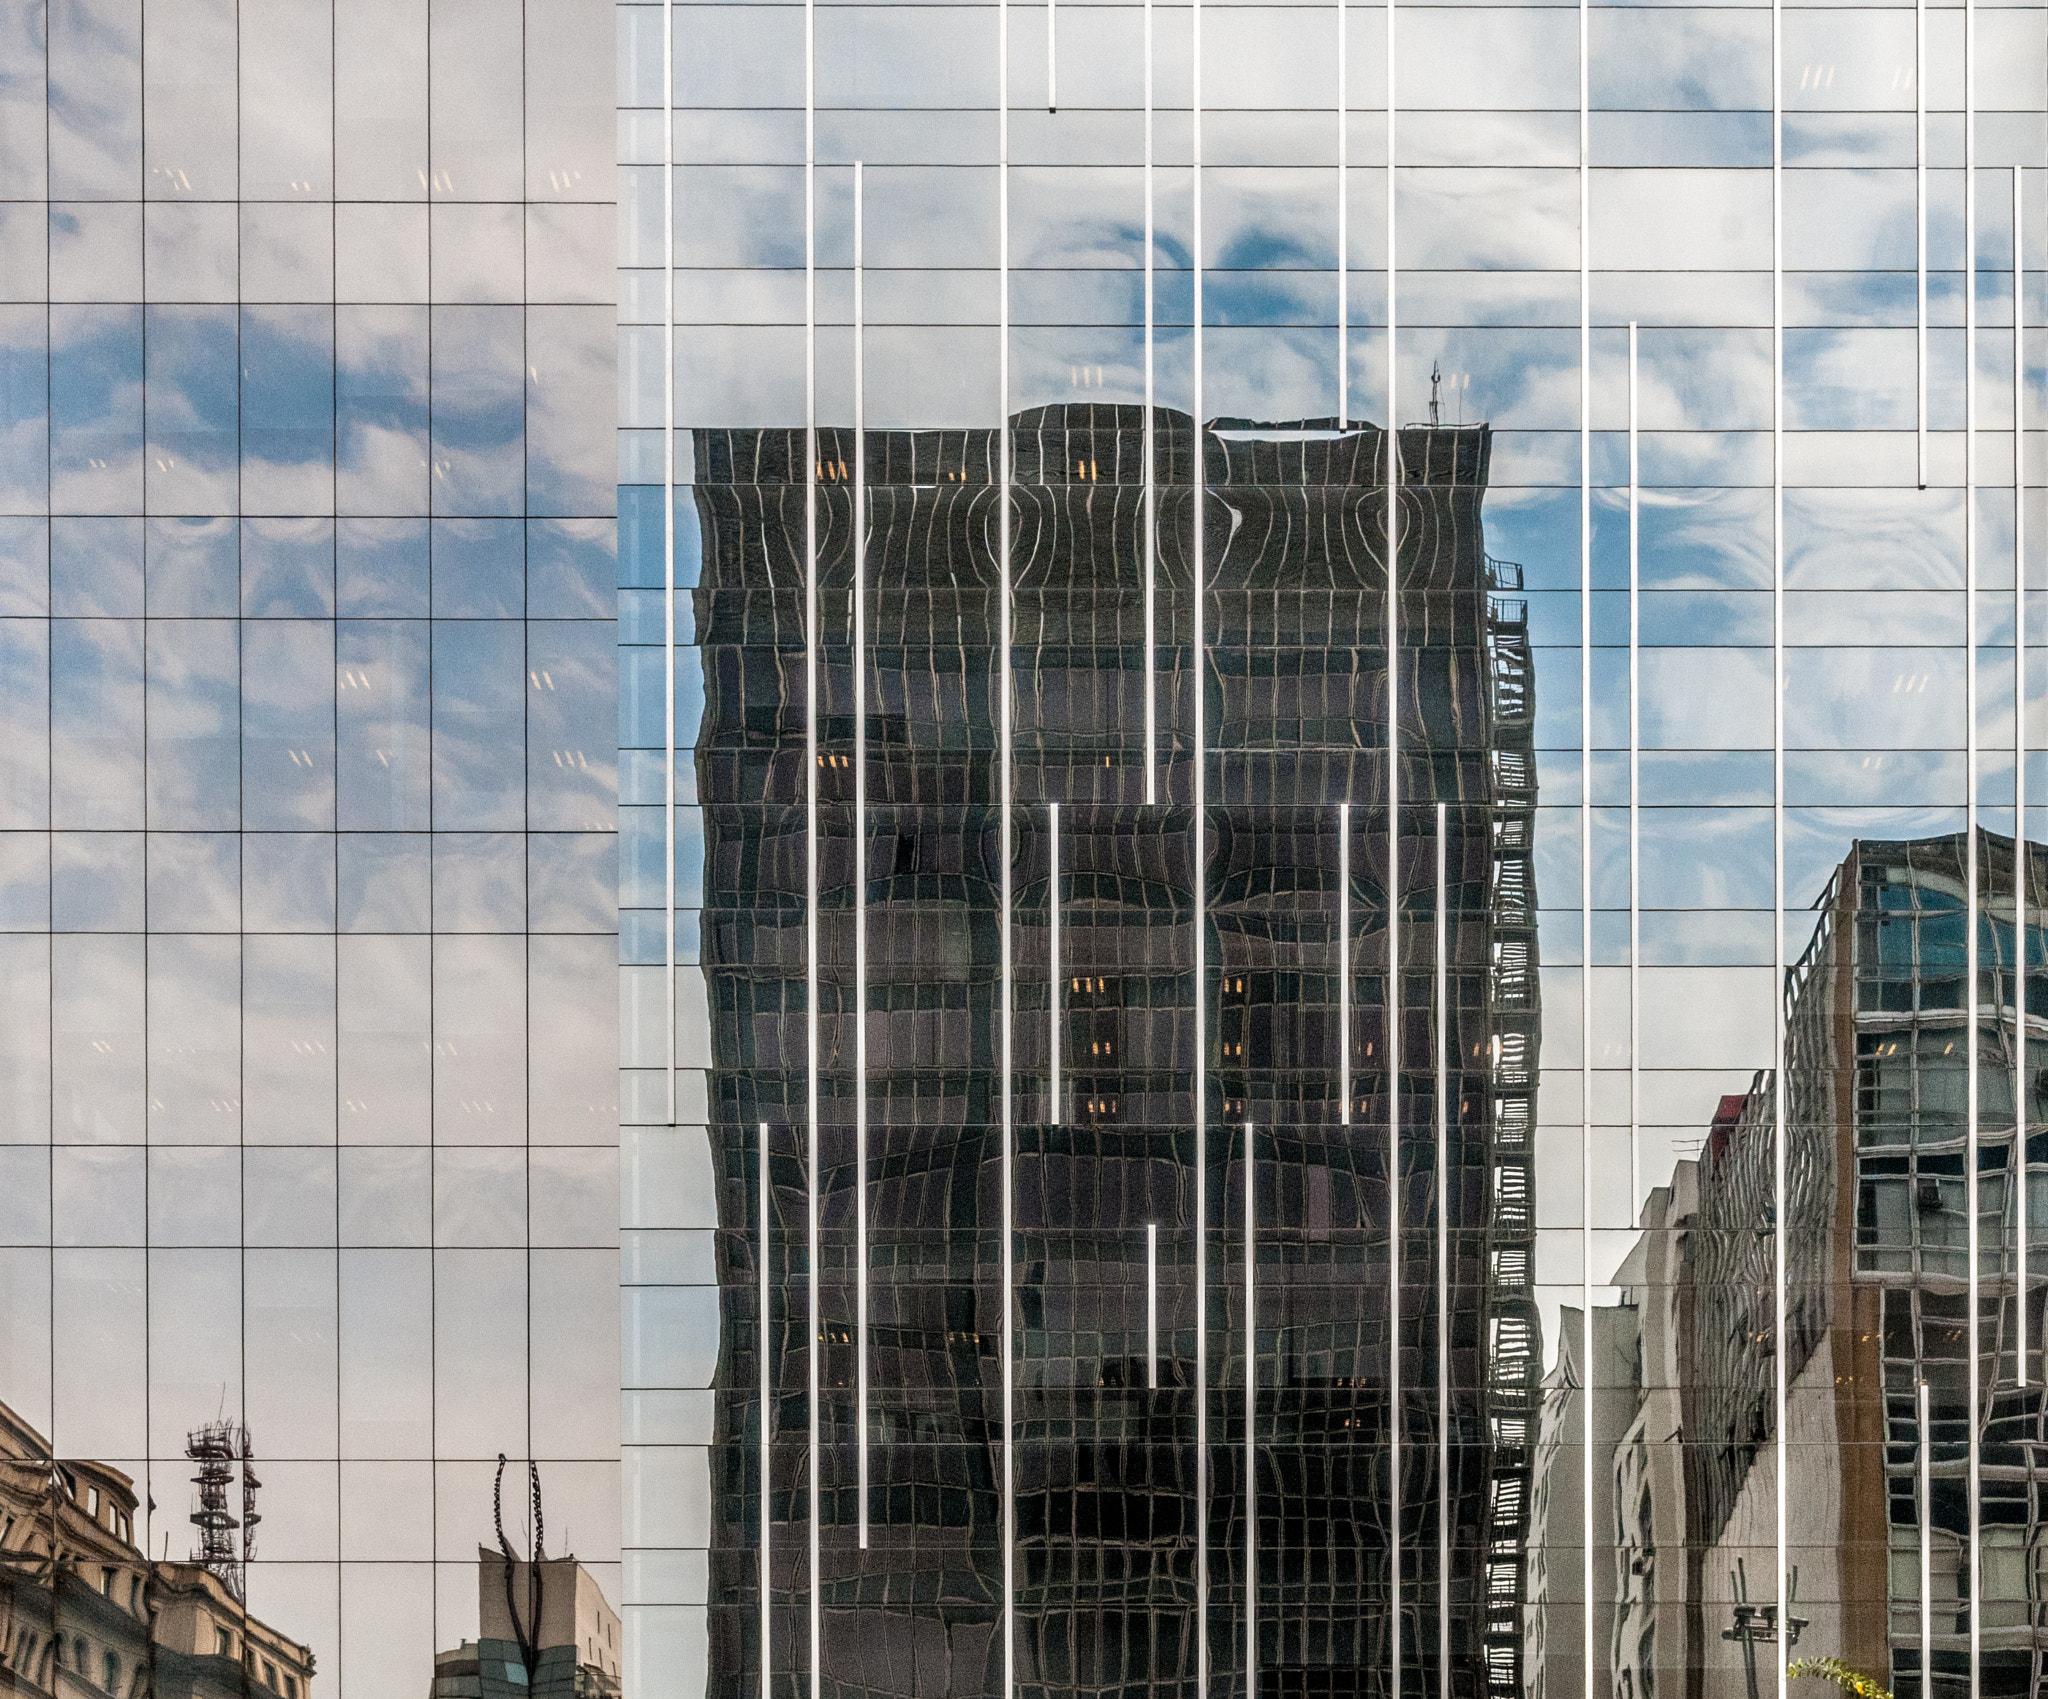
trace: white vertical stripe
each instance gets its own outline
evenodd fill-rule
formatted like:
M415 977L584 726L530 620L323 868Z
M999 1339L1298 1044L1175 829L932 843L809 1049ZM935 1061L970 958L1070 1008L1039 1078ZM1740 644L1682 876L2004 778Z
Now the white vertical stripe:
M1436 867L1436 1131L1438 1458L1438 1567L1436 1583L1438 1629L1439 1699L1451 1699L1451 1574L1450 1494L1452 1465L1450 1434L1450 1237L1452 1228L1449 1210L1449 1089L1453 1011L1449 993L1448 927L1447 803L1437 804Z
M1634 321L1629 324L1628 367L1629 704L1628 709L1629 757L1628 877L1629 895L1629 1033L1630 1203L1628 1226L1634 1226L1641 1205L1640 1086L1640 740L1639 404L1638 327Z
M1964 0L1964 187L1965 522L1966 942L1966 1120L1965 1195L1968 1280L1968 1555L1969 1693L1976 1699L1980 1688L1982 1616L1980 1401L1982 1378L1980 1298L1979 1141L1980 1090L1978 1044L1981 894L1978 881L1977 620L1977 257L1978 249L1975 186L1975 86L1977 65L1974 0Z
M1915 98L1917 315L1916 320L1916 411L1917 483L1924 490L1928 482L1928 168L1925 86L1926 47L1926 0L1915 0L1914 94Z
M1157 711L1155 677L1156 610L1155 605L1156 514L1154 391L1154 147L1153 124L1154 81L1152 0L1143 0L1144 166L1143 325L1144 410L1142 423L1143 489L1144 698L1144 800L1148 806L1157 803L1156 770Z
M1005 1699L1016 1694L1015 1544L1016 1538L1014 1243L1015 1199L1012 1039L1013 1000L1011 919L1012 889L1011 561L1011 394L1009 332L1010 199L1009 195L1008 0L998 0L998 238L999 242L998 463L999 638L996 657L999 685L1000 983L998 1057L1000 1067L1002 1471L1003 1604L1002 1619Z
M815 0L805 0L805 407L806 431L805 591L806 882L806 1237L810 1279L808 1464L810 1544L809 1661L812 1699L821 1696L820 1488L819 1471L820 1318L817 1279L817 1156L821 1060L819 1010L818 695L820 684L817 512L820 468L817 414L816 328Z
M1049 936L1049 1122L1056 1126L1062 1124L1061 1055L1061 991L1062 979L1060 937L1061 886L1059 808L1056 802L1048 805L1049 867L1048 898Z
M678 1082L676 915L676 864L675 529L675 342L674 89L673 2L663 0L664 372L664 496L663 519L664 575L664 916L666 1119L672 1126L677 1120Z
M1921 1670L1920 1693L1923 1699L1933 1699L1931 1676L1933 1652L1931 1582L1931 1447L1929 1383L1923 1379L1917 1382L1918 1448L1919 1622Z
M815 1120L809 1146L805 1154L808 1315L810 1335L808 1358L808 1467L810 1596L809 1615L810 1686L813 1699L818 1699L822 1689L821 1411L822 1351L822 1324L820 1274L819 1144Z
M1196 1436L1197 1697L1209 1699L1209 1483L1207 1379L1208 1357L1206 1105L1207 1011L1206 917L1205 528L1206 485L1203 338L1204 301L1202 141L1202 0L1191 0L1192 313L1191 550L1192 625L1193 859L1194 993L1196 1001L1196 1063L1194 1076Z
M854 451L852 505L852 710L854 725L854 834L856 1025L855 1035L856 1153L855 1198L857 1273L857 1520L859 1549L869 1547L869 1255L866 1181L868 1170L868 988L867 890L869 849L866 807L866 681L865 560L867 521L865 496L864 335L864 206L862 162L853 165L853 385Z
M1772 402L1773 728L1773 795L1772 1050L1774 1320L1773 1325L1776 1619L1783 1634L1790 1615L1788 1550L1787 1331L1786 1259L1787 1245L1787 1145L1785 881L1784 370L1783 228L1783 82L1782 0L1771 0L1772 151L1771 208L1773 397ZM1777 1694L1785 1699L1788 1684L1783 1657L1775 1657Z
M758 1175L758 1221L759 1297L758 1337L759 1373L759 1475L760 1699L772 1699L772 1571L771 1556L772 1464L771 1307L769 1127L764 1121L759 1126Z
M1255 1280L1256 1172L1252 1121L1244 1122L1245 1160L1243 1275L1245 1291L1244 1492L1246 1577L1244 1642L1245 1690L1248 1699L1257 1699L1258 1512L1256 1470L1256 1351L1257 1325Z
M1049 112L1056 112L1058 107L1056 33L1057 21L1056 0L1047 0L1047 107Z
M1383 467L1385 482L1385 639L1387 674L1386 791L1388 802L1386 886L1388 963L1385 1028L1388 1114L1389 1250L1388 1432L1389 1440L1389 1659L1391 1699L1401 1699L1402 1648L1400 1299L1401 1295L1400 1141L1401 1137L1400 1082L1401 1008L1400 998L1399 753L1399 491L1401 468L1397 370L1398 322L1396 218L1397 0L1386 0L1386 160L1385 253L1387 310L1386 431Z
M2014 709L2015 767L2013 999L2015 1019L2015 1122L2013 1154L2007 1176L2014 1191L2016 1254L2016 1341L2017 1385L2029 1385L2027 1297L2027 960L2029 869L2025 790L2026 735L2025 500L2025 312L2021 167L2014 165L2012 180L2013 278L2013 425L2015 684Z
M1582 1117L1581 1162L1582 1428L1581 1457L1582 1669L1586 1699L1595 1699L1594 1614L1594 1507L1593 1486L1595 1374L1593 1347L1593 975L1593 860L1591 796L1592 684L1592 628L1590 238L1590 72L1588 0L1579 0L1578 26L1579 373L1580 660L1580 828Z
M1349 1126L1352 1118L1351 981L1349 951L1350 919L1350 850L1349 803L1338 803L1337 808L1338 834L1338 934L1337 963L1338 991L1338 1040L1340 1079L1340 1124Z
M1348 334L1349 330L1348 267L1348 0L1336 0L1336 159L1337 405L1337 426L1343 430L1349 423Z
M1158 1385L1157 1224L1148 1222L1146 1230L1146 1320L1147 1388L1155 1391Z

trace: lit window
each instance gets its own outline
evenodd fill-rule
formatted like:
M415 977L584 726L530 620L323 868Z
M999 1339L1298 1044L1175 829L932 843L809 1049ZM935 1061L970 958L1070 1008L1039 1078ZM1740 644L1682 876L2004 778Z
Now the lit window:
M87 1493L87 1513L97 1521L100 1510L101 1500L98 1488L89 1486Z

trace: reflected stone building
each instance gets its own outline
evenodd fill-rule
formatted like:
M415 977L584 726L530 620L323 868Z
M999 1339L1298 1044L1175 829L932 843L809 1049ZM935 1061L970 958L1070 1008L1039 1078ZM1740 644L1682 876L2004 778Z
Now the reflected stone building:
M1776 1329L1774 1115L1770 1075L1722 1105L1703 1150L1645 1205L1643 1241L1617 1278L1643 1316L1637 1420L1612 1460L1626 1567L1613 1641L1618 1693L1684 1682L1692 1699L1737 1699L1750 1691L1736 1607L1775 1606L1777 1351L1785 1351L1788 1538L1799 1652L1839 1657L1906 1696L1923 1694L1919 1575L1923 1516L1927 1520L1934 1693L1970 1692L1970 1610L1979 1594L1980 1692L2012 1696L2041 1690L2048 1630L2040 1621L2041 1465L2047 1440L2037 1346L2021 1387L2020 1337L2040 1339L2039 1264L2030 1265L2024 1308L2016 1300L2018 1207L2012 1178L2017 1019L2016 995L2012 842L1984 833L1979 854L1978 1100L1980 1557L1971 1564L1966 1160L1968 1145L1965 839L1856 843L1821 898L1815 937L1787 979L1786 1337ZM2028 1061L2029 1129L2043 1125L2039 1064ZM2046 889L2038 863L2029 867L2030 917ZM1922 1439L1929 1445L1930 1504L1920 1502ZM1921 1434L1916 1388L1929 1388L1929 1432ZM1776 1647L1758 1646L1758 1668L1768 1684ZM2042 931L2029 922L2029 959L2043 959ZM2048 1201L2030 1181L2029 1223Z
M312 1699L314 1652L251 1614L240 1596L240 1572L217 1573L203 1563L150 1559L137 1540L138 1499L132 1477L103 1462L54 1460L47 1440L12 1410L0 1404L0 1693L55 1699Z
M1015 1608L1015 1683L1023 1693L1193 1693L1205 1538L1212 1691L1244 1690L1248 1608L1266 1692L1363 1696L1436 1685L1441 1644L1466 1699L1517 1691L1535 1347L1530 1168L1538 1013L1532 860L1531 672L1518 570L1487 559L1481 527L1490 431L1413 427L1400 433L1400 664L1390 693L1386 644L1386 432L1217 420L1204 433L1206 603L1195 653L1191 421L1153 415L1157 555L1147 591L1147 421L1138 407L1061 406L1019 414L1011 429L1012 750L1004 756L998 433L820 430L816 522L822 652L806 657L806 444L801 430L697 431L691 444L698 576L689 607L706 683L693 780L704 817L704 925L721 1328L712 1473L709 1683L725 1699L758 1693L764 1645L779 1695L821 1682L838 1694L1001 1694L1006 1604ZM1387 841L1390 740L1401 794L1399 1164L1390 1176ZM1437 1126L1438 805L1445 831L1447 1127ZM852 478L865 459L865 651L853 651ZM1014 1377L1003 1377L1006 1132L1012 1157ZM1257 1309L1246 1318L1246 1143L1256 1196ZM1206 814L1194 818L1194 668L1201 667ZM862 1290L866 1289L867 1545L859 1496ZM1391 1272L1399 1260L1399 1401L1389 1400ZM807 938L809 855L816 854L817 934ZM1147 688L1159 728L1147 803ZM1206 1399L1206 1510L1195 1448ZM1257 1386L1247 1434L1247 1334ZM863 932L867 1017L857 1033Z

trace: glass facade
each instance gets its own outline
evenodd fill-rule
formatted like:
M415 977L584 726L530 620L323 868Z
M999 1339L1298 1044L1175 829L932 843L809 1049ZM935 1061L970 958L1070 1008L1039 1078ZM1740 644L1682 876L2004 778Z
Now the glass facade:
M2048 252L2048 9L2029 3L1434 4L1434 0L0 0L0 1688L27 1694L871 1699L1760 1699L1821 1658L1905 1699L2000 1699L2048 1689L2048 1181L2048 845L2038 321Z
M1528 647L1518 568L1488 558L1479 519L1491 444L1485 427L1402 433L1237 422L1207 445L1206 605L1192 606L1194 432L1186 415L1081 402L1021 413L1011 434L1014 652L1012 737L1001 737L1000 441L995 431L823 433L816 711L807 714L798 603L807 504L802 436L784 430L693 433L701 570L690 599L708 687L694 758L705 829L703 968L709 992L712 1126L724 1231L708 1632L721 1691L754 1691L764 1608L772 1647L803 1646L814 1609L829 1679L868 1690L922 1689L920 1647L939 1639L963 1690L1001 1690L1006 1633L1021 1689L1190 1687L1206 1615L1212 1671L1241 1681L1248 1656L1285 1687L1361 1681L1392 1655L1393 1601L1416 1670L1513 1658L1514 1623L1489 1623L1480 1578L1509 1585L1491 1505L1528 1470L1530 1084L1493 1086L1484 1058L1532 1039ZM1144 643L1146 465L1158 496L1154 639ZM1397 908L1405 1048L1388 1053L1389 907ZM1381 541L1390 510L1402 536L1399 609L1389 616ZM1386 795L1397 785L1406 851L1389 879ZM840 464L866 463L864 552ZM1146 767L1146 649L1165 688ZM1398 698L1421 724L1389 757L1387 704ZM1196 811L1202 762L1210 792L1258 797L1252 806ZM1006 1322L998 1248L1009 1225L1016 1306ZM801 1139L815 1030L818 1143ZM816 1026L811 1025L805 913L816 913ZM1393 678L1383 637L1391 616L1402 638Z
M526 1458L539 1460L547 1538L619 1598L613 377L610 8L481 0L25 0L0 12L0 583L0 913L0 1459L0 1686L35 1694L260 1693L283 1699L427 1692L441 1652L491 1663L494 1631L480 1571L500 1454L509 1454L507 1534L528 1555ZM591 1668L619 1678L619 1639L588 1600Z

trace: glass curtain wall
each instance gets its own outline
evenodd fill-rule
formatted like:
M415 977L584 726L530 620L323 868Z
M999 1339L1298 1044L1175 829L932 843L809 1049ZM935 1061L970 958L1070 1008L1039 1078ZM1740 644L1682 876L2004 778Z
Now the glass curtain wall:
M622 567L627 793L629 1228L695 1233L628 1301L629 1406L645 1423L626 1529L664 1630L663 1692L1511 1694L1757 1699L1792 1657L1833 1657L1900 1694L2026 1694L2042 1680L2040 1209L2020 1170L2038 1144L2040 908L2041 686L2026 652L2039 554L2037 320L2048 202L2042 9L2030 5L846 4L620 6Z
M503 1453L506 1537L522 1559L538 1541L526 1462L537 1460L547 1556L583 1561L592 1624L620 1600L616 1321L615 670L609 8L496 0L23 0L0 15L0 1000L0 1668L21 1691L394 1695L429 1691L441 1653L476 1671L479 1643L510 1644L479 1575ZM617 1633L587 1656L618 1677Z

